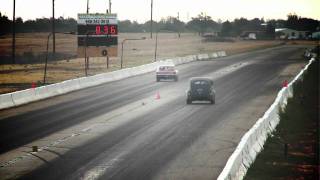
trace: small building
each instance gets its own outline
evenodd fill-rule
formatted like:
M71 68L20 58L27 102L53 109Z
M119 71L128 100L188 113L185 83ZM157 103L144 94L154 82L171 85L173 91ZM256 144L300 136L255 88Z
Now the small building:
M275 29L276 34L278 38L283 39L307 39L309 34L309 32L307 31L300 31L292 29L286 28L278 28L280 29Z
M202 36L205 37L210 38L219 36L219 33L221 33L217 31L213 31L209 33L209 32L203 34Z
M265 31L244 31L240 34L240 38L244 39L245 40L253 40L260 39L264 37L265 37L266 33Z
M320 39L320 31L312 33L312 39Z

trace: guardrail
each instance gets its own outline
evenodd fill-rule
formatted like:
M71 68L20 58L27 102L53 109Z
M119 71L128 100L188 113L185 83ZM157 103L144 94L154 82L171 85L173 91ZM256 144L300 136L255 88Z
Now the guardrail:
M296 81L301 80L303 73L307 70L310 65L316 59L312 58L302 71L289 83L287 87L283 87L279 92L274 102L271 106L265 113L255 124L242 138L240 142L237 147L233 153L229 158L226 165L221 173L218 178L218 180L236 180L243 179L250 165L254 162L257 155L262 149L265 142L269 134L270 134L274 131L280 120L279 115L279 109L285 107L287 103L287 99L293 96L293 85Z
M101 84L119 80L138 75L144 74L150 72L155 71L156 67L164 63L173 63L177 65L183 64L199 60L207 60L226 56L225 51L215 52L216 53L207 54L191 55L183 57L179 57L156 62L135 67L120 70L107 73L100 74L88 77L84 77L65 81L58 83L40 87L32 89L28 89L11 93L4 94L0 95L0 110L21 105L40 100L55 96L65 94L74 91L90 87L96 86Z

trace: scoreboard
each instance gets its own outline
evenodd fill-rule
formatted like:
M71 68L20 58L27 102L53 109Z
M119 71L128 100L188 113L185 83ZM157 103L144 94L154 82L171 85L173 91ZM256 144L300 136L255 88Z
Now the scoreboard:
M118 34L118 22L116 14L78 14L78 24L77 28L78 32L78 57L95 57L106 56L106 53L109 57L112 56L117 56Z

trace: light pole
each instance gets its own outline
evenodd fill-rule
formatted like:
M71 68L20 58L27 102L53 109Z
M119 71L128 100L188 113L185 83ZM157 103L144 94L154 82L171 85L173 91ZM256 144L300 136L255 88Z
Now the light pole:
M151 0L151 23L150 21L151 25L151 30L150 28L151 36L150 34L152 40L153 30L153 0Z
M51 33L50 32L47 38L47 42L46 55L45 63L44 74L43 81L43 85L45 85L46 81L47 66L48 59L48 55L49 41L51 35L52 35L52 31Z
M46 54L45 63L44 74L43 81L43 85L45 85L46 81L47 68L48 60L48 55L49 43L50 37L53 33L51 31L47 37L47 41ZM75 32L70 32L68 33L60 33L62 34L75 34ZM59 33L61 32L57 32Z
M15 32L16 34L15 29L15 0L13 2L13 27L12 42L12 61L14 65L15 63Z
M52 0L52 9L53 7L52 11L53 15L52 16L52 27L53 41L53 53L54 55L56 51L55 44L55 5L54 1L56 0Z
M120 66L121 70L123 67L123 53L124 43L127 41L144 40L147 38L143 37L139 39L124 39L121 44L122 47L121 52L121 60L120 64L121 62Z
M89 0L87 0L87 14L89 14Z
M157 53L158 39L158 31L157 29L156 36L156 40L155 49L154 58L154 62L158 61L157 60Z

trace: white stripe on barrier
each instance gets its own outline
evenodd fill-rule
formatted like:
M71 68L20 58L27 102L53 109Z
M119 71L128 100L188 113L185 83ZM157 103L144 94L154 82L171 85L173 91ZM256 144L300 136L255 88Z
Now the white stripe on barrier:
M279 115L279 107L283 107L287 104L287 99L292 96L292 87L295 82L301 78L303 74L314 60L313 57L302 71L296 76L292 82L290 82L287 88L282 88L279 92L274 102L270 107L265 113L246 134L242 137L240 142L233 153L229 158L223 170L219 175L218 180L224 180L243 179L249 167L254 161L259 152L261 151L266 140L269 134L274 131L280 120ZM238 162L240 158L241 162Z

